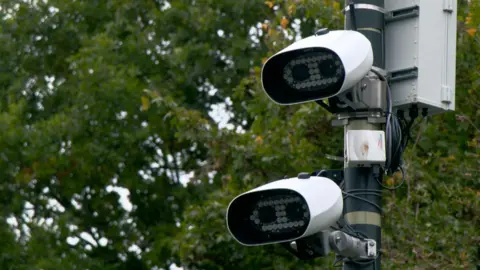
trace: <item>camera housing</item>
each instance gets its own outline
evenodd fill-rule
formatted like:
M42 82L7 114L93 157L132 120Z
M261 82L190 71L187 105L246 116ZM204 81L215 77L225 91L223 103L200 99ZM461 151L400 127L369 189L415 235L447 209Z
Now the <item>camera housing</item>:
M328 178L322 177L310 176L306 178L291 178L272 182L249 191L238 196L232 200L228 207L226 216L227 226L230 233L241 245L253 246L287 242L309 236L327 229L338 221L342 214L343 208L343 200L341 188L333 181Z
M359 82L371 70L373 63L373 51L370 41L362 34L356 31L346 30L336 30L323 32L298 41L285 48L268 59L263 66L261 75L262 85L267 95L275 102L282 105L297 104L324 99L335 96L349 89Z

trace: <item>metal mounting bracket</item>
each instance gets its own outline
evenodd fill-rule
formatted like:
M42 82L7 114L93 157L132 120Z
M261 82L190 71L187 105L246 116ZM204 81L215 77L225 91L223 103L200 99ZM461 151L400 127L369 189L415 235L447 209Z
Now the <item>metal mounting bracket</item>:
M363 239L357 238L346 233L341 231L335 231L330 234L330 244L332 249L339 255L350 260L374 260L377 256L377 248L376 241L372 239Z

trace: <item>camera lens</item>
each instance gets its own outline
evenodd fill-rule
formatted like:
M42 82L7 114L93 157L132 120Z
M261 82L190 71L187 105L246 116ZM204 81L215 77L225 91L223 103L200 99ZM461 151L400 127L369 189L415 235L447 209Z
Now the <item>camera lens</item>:
M296 64L292 69L292 75L294 80L297 81L302 81L306 80L310 77L309 70L308 66L304 64Z
M275 208L271 207L263 207L258 210L259 212L259 218L261 222L266 224L271 223L277 220L277 218Z

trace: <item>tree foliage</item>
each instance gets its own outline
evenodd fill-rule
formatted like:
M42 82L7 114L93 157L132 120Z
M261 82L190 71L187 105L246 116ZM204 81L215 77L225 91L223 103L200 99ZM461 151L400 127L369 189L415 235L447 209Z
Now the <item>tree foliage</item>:
M167 269L174 263L187 269L328 269L333 261L332 257L300 262L278 246L247 248L240 246L227 233L224 218L228 202L236 195L252 187L299 172L343 166L327 159L325 155L337 155L343 149L343 132L330 126L331 116L316 104L278 106L269 100L261 90L260 73L262 63L271 55L300 37L306 37L319 27L343 28L342 2L330 0L309 1L303 0L269 1L251 0L139 1L117 0L90 1L56 0L42 1L8 0L0 1L0 128L0 203L2 207L0 269ZM415 140L406 153L406 184L394 193L384 191L383 265L387 269L472 269L478 264L480 191L480 104L479 45L480 5L475 1L459 1L457 67L457 112L419 120L413 135ZM220 107L229 119L228 125L219 126L211 110ZM386 178L387 184L396 184L400 177Z

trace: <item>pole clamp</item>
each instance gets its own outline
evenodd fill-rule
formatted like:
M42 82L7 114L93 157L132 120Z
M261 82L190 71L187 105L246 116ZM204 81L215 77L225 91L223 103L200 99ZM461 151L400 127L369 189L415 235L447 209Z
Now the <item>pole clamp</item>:
M347 259L352 260L372 260L376 259L377 255L377 245L375 240L371 239L361 239L353 236L341 231L335 231L330 234L329 241L330 245L333 251L338 255Z

